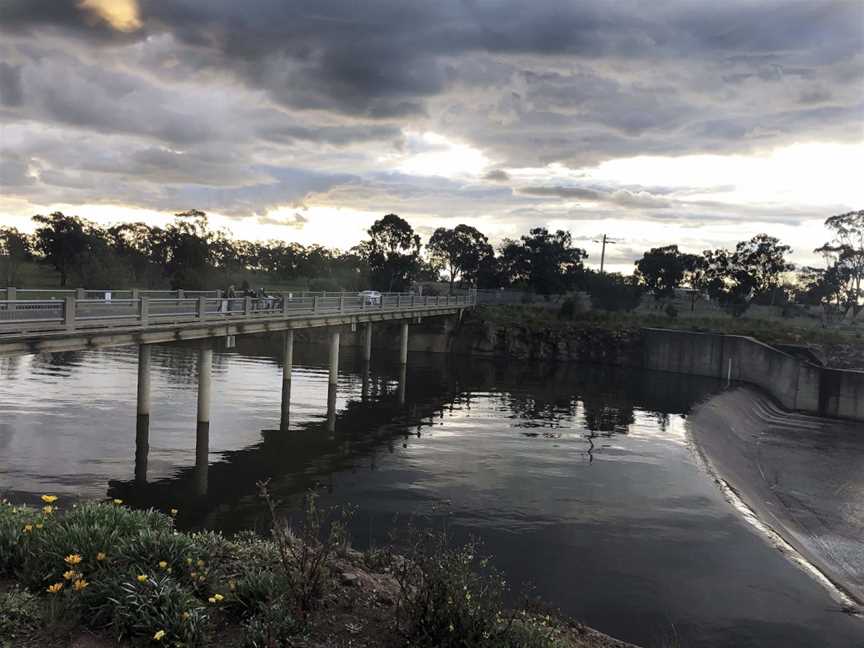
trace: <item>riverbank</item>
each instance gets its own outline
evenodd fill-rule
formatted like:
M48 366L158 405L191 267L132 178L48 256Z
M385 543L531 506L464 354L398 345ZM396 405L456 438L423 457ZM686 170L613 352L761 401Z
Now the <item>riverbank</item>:
M678 319L659 314L590 312L572 313L528 306L484 306L468 312L453 333L452 350L456 352L537 360L571 360L634 367L640 362L640 331L647 328L660 328L696 332L705 332L753 337L768 344L812 347L828 367L844 369L864 369L864 340L860 335L838 330L806 328L753 319L697 318Z
M415 529L406 536L405 552L398 554L389 547L361 553L350 548L345 529L348 509L321 509L310 495L301 522L291 527L277 520L268 539L247 532L231 538L212 532L185 533L174 530L173 519L177 512L135 511L119 502L82 504L66 510L58 499L46 494L44 509L0 503L0 636L2 648L34 648L47 645L75 648L100 648L117 645L337 648L386 648L400 646L473 646L479 648L625 648L631 646L533 605L515 611L504 607L504 578L489 569L474 545L453 546L445 536Z

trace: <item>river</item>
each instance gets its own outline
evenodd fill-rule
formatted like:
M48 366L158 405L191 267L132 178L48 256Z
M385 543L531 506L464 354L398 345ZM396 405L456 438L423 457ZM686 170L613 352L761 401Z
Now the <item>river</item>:
M209 463L204 494L200 468L195 468L196 349L162 345L153 351L152 406L146 473L135 465L136 354L134 348L0 358L0 493L18 501L36 502L41 493L56 493L64 499L120 497L133 506L181 509L177 522L182 528L265 529L268 521L254 483L265 478L290 513L308 488L318 489L324 503L356 505L352 531L357 548L385 542L392 528L412 515L438 524L444 517L456 536L476 535L514 586L528 582L545 602L609 634L645 646L864 647L864 620L846 615L817 582L783 556L737 513L708 474L687 436L684 420L694 404L720 388L708 379L576 365L554 367L412 354L400 403L398 363L384 353L375 356L367 376L352 350L343 349L333 432L328 431L326 349L298 343L295 350L290 430L278 431L281 377L278 340L238 338L238 349L215 353Z

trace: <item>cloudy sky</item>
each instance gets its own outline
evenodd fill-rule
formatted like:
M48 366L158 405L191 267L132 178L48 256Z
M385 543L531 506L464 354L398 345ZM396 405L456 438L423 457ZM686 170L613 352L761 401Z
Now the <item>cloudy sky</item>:
M864 206L864 4L858 0L765 2L564 0L0 0L0 224L27 228L30 215L59 210L103 222L130 220L164 223L173 212L199 207L240 237L315 242L346 248L358 242L375 217L396 211L425 235L438 226L469 222L497 241L538 225L566 229L599 262L598 235L607 233L619 242L608 251L614 268L629 271L633 260L649 247L672 242L691 252L728 244L767 230L792 245L798 262L816 262L811 250L825 240L824 217Z

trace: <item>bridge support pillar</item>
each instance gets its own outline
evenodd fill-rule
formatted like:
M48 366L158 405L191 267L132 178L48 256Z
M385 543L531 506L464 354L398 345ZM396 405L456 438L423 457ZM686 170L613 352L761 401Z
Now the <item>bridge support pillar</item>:
M212 386L212 371L213 351L209 342L204 342L199 350L198 365L198 392L196 442L196 469L195 474L196 492L200 495L206 494L208 486L207 481L209 453L210 406Z
M336 412L337 390L337 385L334 383L330 383L328 387L327 418L327 430L328 434L332 435L335 433L336 423Z
M138 369L136 429L135 472L135 482L140 483L146 483L147 477L149 446L149 425L151 398L150 370L151 366L151 345L141 344L139 348Z
M407 364L403 363L400 368L400 374L398 386L398 400L400 405L405 405L406 395L407 369Z
M408 350L408 333L409 325L407 321L401 321L400 352L400 364L403 366L407 364Z
M210 416L210 408L212 385L212 372L213 352L212 348L208 342L204 342L199 350L198 361L198 382L197 417L198 423L205 423L209 424Z
M283 367L283 373L281 399L281 407L280 430L285 431L289 428L291 388L291 384L293 364L293 356L294 334L294 330L288 330L284 332L283 341L283 351L282 355Z
M335 385L338 383L338 367L340 338L340 332L337 330L331 333L331 337L329 357L329 385Z
M145 344L140 344L138 351L138 372L137 395L137 416L149 416L151 404L151 384L150 380L151 358L151 345Z
M363 360L365 363L369 363L371 359L372 349L372 329L373 325L372 322L368 322L365 326L364 333Z

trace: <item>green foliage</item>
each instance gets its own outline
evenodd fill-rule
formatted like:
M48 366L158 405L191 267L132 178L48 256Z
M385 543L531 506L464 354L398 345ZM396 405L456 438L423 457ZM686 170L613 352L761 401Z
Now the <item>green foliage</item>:
M458 281L462 282L466 281L475 285L482 265L487 258L494 256L494 251L486 236L473 227L461 224L451 229L441 227L436 229L430 238L427 248L431 258L436 267L443 267L449 280L451 294L454 282Z
M260 607L257 613L246 621L243 626L243 648L275 648L288 645L289 641L302 630L302 626L293 616L291 608L282 601L276 600L265 606Z
M676 244L663 247L654 248L644 253L643 257L635 263L636 267L635 276L656 298L670 297L674 294L674 289L680 286L688 274L692 275L698 268L700 260L696 255L681 253Z
M491 567L487 558L480 555L477 541L454 546L445 532L425 531L409 526L407 536L407 555L396 566L395 575L399 583L398 619L405 645L420 648L550 648L554 645L550 636L532 623L514 623L518 614L505 612L504 599L507 589L504 577Z
M349 508L321 508L317 501L317 494L311 491L304 497L302 521L296 525L287 525L279 521L276 511L278 503L271 498L265 482L259 482L259 492L269 507L272 523L271 532L279 554L281 571L298 616L305 620L321 599L330 576L331 562L337 551L347 546L347 528L352 512Z
M584 279L584 261L588 256L585 250L572 246L572 236L569 231L559 230L553 233L543 228L533 228L518 241L505 240L501 249L501 263L505 273L511 283L523 283L536 293L543 294L558 294L580 286Z
M41 607L36 596L16 586L0 594L0 648L13 648L19 645L21 641L31 635L41 626L42 614Z
M419 259L421 244L420 239L409 223L395 214L387 214L372 225L368 231L369 238L356 248L357 254L369 265L372 287L385 291L406 291L415 278L419 269Z
M119 584L119 595L108 599L113 607L112 624L119 638L140 638L150 642L160 630L165 633L161 640L164 645L180 645L190 647L203 645L208 615L206 610L195 597L191 595L169 576L159 576L140 583L137 578L128 578Z

